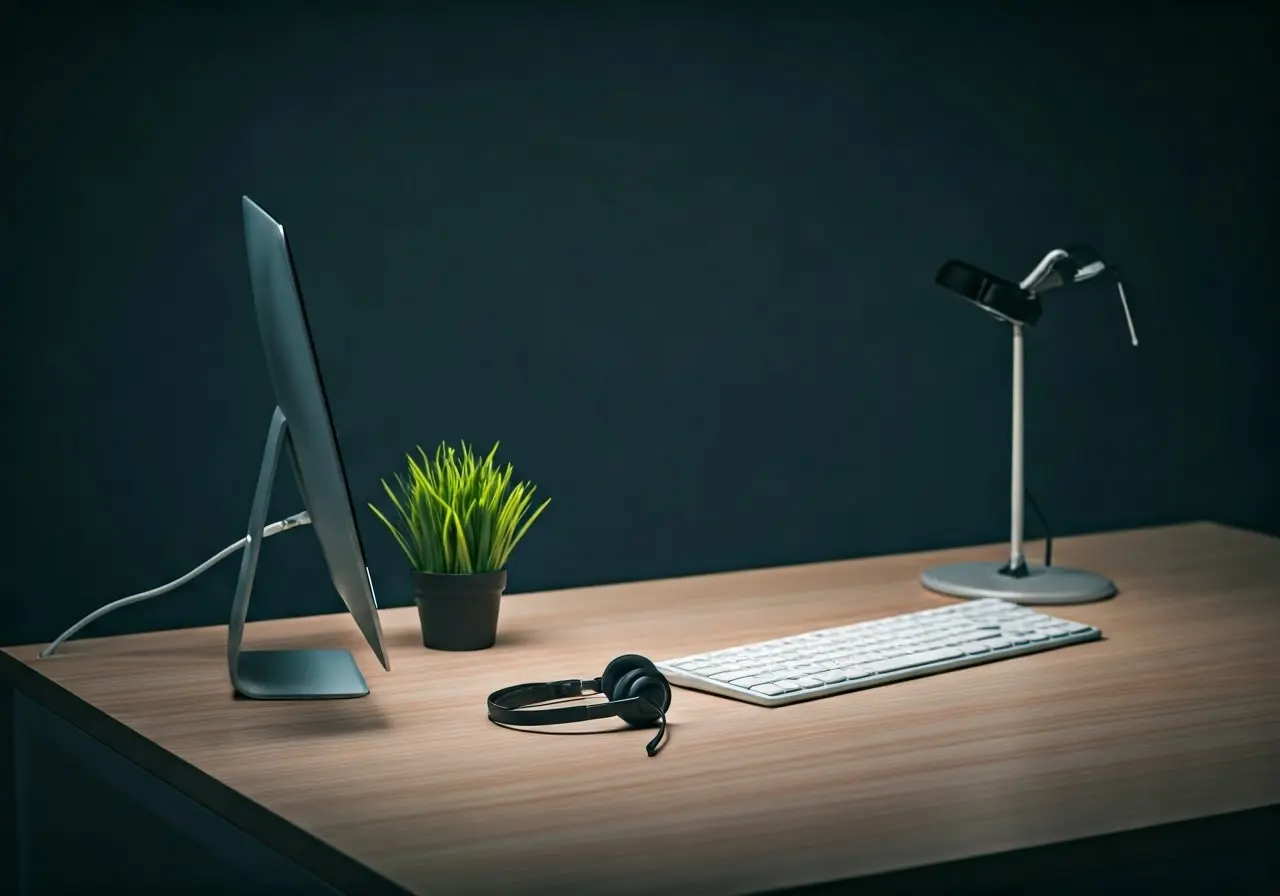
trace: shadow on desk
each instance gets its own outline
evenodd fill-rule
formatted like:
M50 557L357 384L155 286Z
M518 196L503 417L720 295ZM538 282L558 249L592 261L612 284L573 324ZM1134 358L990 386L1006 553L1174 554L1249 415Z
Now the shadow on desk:
M633 738L640 738L642 744L657 733L657 728L633 728L614 719L605 719L593 724L592 722L578 723L571 727L556 726L522 727L490 722L503 729L525 735L580 736L597 736L616 735L621 737L629 734ZM668 722L662 749L667 749L666 744L674 737L678 736L680 723Z
M500 623L496 643L491 647L483 650L459 652L473 654L480 663L486 655L510 649L521 649L535 645L540 641L545 641L546 637L540 638L536 630L530 627L505 626ZM404 652L413 651L422 652L428 650L423 644L421 629L405 627L383 632L389 655L397 656ZM301 647L310 645L297 644Z
M246 705L245 729L252 728L253 733L274 740L286 741L295 745L301 742L363 734L374 734L392 729L393 723L387 712L371 700L353 700L317 701L292 707L288 714L277 713L269 701L258 701L236 696L231 698Z
M1280 805L1243 812L948 863L901 872L772 892L777 896L829 896L855 892L861 896L888 896L892 894L1032 894L1050 896L1131 896L1135 894L1280 894Z

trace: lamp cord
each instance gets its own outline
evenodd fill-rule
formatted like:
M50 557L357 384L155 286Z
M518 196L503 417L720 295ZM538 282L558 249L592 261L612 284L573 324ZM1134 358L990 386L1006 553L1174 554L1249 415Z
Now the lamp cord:
M1044 563L1045 567L1050 567L1052 563L1052 554L1053 536L1046 518L1042 512L1029 488L1025 493L1027 500L1033 511L1044 533L1045 544Z

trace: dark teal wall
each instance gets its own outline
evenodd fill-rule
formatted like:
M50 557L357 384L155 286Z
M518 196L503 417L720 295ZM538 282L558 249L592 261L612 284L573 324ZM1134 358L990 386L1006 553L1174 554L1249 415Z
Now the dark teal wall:
M901 4L894 14L797 3L764 6L632 4L606 15L522 3L464 12L227 6L219 12L156 15L11 13L1 160L8 179L3 226L6 542L4 642L46 639L97 604L174 578L241 534L272 403L248 292L237 202L247 192L289 227L358 504L362 506L415 442L503 439L507 458L555 502L516 557L511 590L519 591L991 541L1007 535L1008 331L931 284L938 263L957 255L1016 279L1054 245L1087 240L1125 266L1142 348L1130 349L1115 294L1101 287L1055 301L1028 344L1028 483L1062 533L1209 518L1280 532L1275 285L1275 90L1268 85L1262 5L1139 4L1143 12L993 12L986 4ZM310 532L273 539L263 556L255 616L337 610ZM236 565L230 561L181 593L103 621L96 633L220 622L226 617ZM367 514L361 521L383 604L408 603L409 586L396 550ZM272 509L277 518L301 508L287 480Z

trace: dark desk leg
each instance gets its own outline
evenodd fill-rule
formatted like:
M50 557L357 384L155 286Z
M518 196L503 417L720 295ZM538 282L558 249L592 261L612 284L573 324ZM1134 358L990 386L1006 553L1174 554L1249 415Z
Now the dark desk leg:
M19 863L21 856L19 842L16 776L16 744L14 692L11 686L0 682L0 891L20 894L24 892Z
M340 892L196 800L173 787L20 691L12 696L14 779L20 838L17 842L22 896L39 894L127 892L139 896L289 893L293 896L340 896Z

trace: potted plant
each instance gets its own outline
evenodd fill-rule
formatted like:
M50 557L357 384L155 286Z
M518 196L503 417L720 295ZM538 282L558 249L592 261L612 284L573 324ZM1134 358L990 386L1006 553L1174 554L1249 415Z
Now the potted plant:
M526 482L512 483L512 466L497 467L494 462L498 444L481 461L464 441L460 450L440 443L432 459L418 446L419 459L407 454L407 477L395 474L396 489L381 481L399 519L396 524L371 503L370 508L388 528L411 563L414 599L418 610L424 647L442 650L478 650L495 644L501 596L507 585L507 562L515 547L549 503L549 499L529 513L536 486Z

